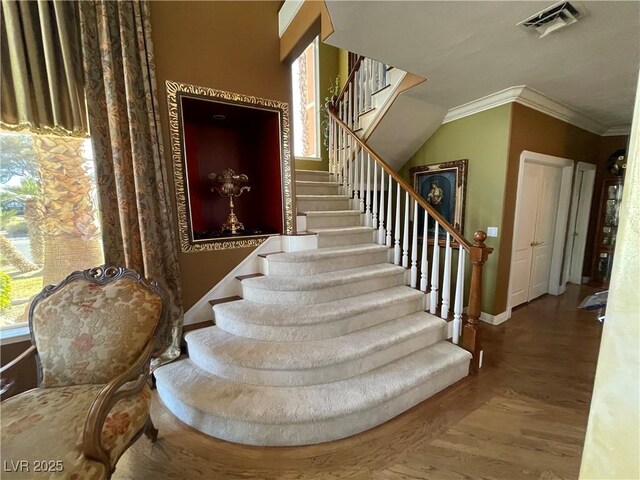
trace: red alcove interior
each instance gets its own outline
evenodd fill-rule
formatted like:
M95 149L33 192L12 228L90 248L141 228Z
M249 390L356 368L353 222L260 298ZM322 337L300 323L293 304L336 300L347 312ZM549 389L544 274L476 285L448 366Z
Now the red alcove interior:
M213 172L220 173L227 168L248 176L251 190L234 199L236 216L244 225L247 234L258 231L266 234L283 233L281 165L281 136L279 111L189 97L182 97L181 101L186 169L185 179L188 183L188 199L193 237L203 239L201 232L220 232L229 214L228 198L211 191L213 185L207 176ZM217 119L213 117L222 115L225 119ZM220 238L213 234L211 238Z

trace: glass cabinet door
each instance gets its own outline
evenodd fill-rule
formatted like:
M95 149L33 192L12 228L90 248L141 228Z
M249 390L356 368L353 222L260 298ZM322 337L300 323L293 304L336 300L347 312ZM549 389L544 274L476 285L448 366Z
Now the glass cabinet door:
M622 198L623 187L621 179L604 182L603 189L602 202L600 206L600 211L596 241L596 253L592 275L592 281L601 285L609 283L613 261L613 255L615 247L619 217L620 206Z

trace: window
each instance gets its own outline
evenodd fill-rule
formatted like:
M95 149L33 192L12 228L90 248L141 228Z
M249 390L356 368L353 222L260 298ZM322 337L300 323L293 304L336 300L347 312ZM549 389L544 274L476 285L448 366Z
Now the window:
M292 64L293 116L293 126L294 136L293 143L294 157L319 160L321 156L320 151L320 134L319 123L320 105L318 81L318 38L316 38Z
M30 300L42 290L43 286L61 281L72 271L88 268L103 263L103 255L97 204L93 158L90 139L85 138L0 132L0 328L4 337L26 325Z

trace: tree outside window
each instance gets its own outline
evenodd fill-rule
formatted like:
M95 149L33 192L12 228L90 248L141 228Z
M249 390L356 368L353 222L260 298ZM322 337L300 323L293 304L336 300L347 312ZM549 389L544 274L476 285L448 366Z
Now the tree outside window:
M0 327L14 326L26 323L29 301L46 285L59 282L72 271L84 269L104 263L97 206L94 170L90 139L85 138L5 132L0 133Z

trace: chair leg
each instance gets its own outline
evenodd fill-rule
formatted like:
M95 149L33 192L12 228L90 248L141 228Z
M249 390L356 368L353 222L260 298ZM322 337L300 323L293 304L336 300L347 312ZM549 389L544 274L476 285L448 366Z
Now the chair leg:
M156 442L158 434L158 429L156 429L153 423L150 415L149 415L146 422L144 429L144 434L150 439L152 443Z

